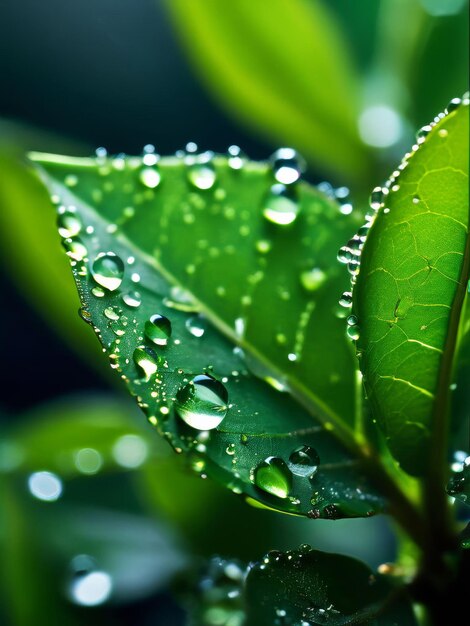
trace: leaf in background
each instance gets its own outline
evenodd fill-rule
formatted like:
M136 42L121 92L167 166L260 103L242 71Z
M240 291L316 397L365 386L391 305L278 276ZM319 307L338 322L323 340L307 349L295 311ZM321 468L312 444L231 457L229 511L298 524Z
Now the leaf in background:
M267 11L265 4L248 0L226 3L222 12L218 0L170 0L166 4L184 46L206 84L225 106L242 121L272 137L275 142L292 144L310 160L348 182L359 182L366 172L366 155L357 133L358 95L358 80L349 60L343 37L325 5L317 0L272 0Z
M139 468L150 456L150 444L154 448L156 443L150 440L148 429L139 427L139 423L132 419L133 407L120 400L103 397L80 397L74 398L65 398L31 411L20 419L20 426L10 429L7 436L3 438L2 447L6 455L10 449L10 456L13 460L11 469L23 472L41 471L45 470L57 473L63 480L86 474L90 475L105 471L120 471ZM3 469L8 471L8 459L5 455Z
M296 550L284 553L276 551L270 552L259 562L250 567L246 581L244 593L247 617L246 626L270 626L278 623L341 626L349 624L374 624L378 626L416 626L410 601L405 591L385 576L373 573L365 564L346 556L316 551L305 545Z
M335 251L349 230L349 220L342 218L337 204L302 182L283 186L278 178L299 175L294 161L283 161L275 167L242 161L239 157L186 156L161 159L151 152L142 158L84 159L35 155L55 201L59 203L59 222L83 304L83 317L93 325L112 362L150 419L178 450L190 451L193 465L199 472L212 475L233 489L276 509L316 517L364 516L382 509L383 503L366 480L360 437L355 432L355 373L350 346L345 338L342 320L336 317L337 297L346 283L337 265Z
M43 188L31 173L31 169L10 149L4 147L5 138L0 144L0 235L2 263L8 268L9 275L20 292L27 297L28 301L45 320L68 344L72 349L82 356L93 357L89 361L99 367L99 348L78 318L76 312L79 306L76 290L70 283L68 267L59 243L53 221L47 218L50 202ZM41 145L39 140L34 141L35 133L32 133L29 145Z
M352 323L361 330L357 343L365 386L375 418L383 430L392 453L406 471L413 475L422 475L431 464L439 466L442 455L437 453L445 445L447 424L446 417L456 340L461 312L467 287L470 255L468 229L468 99L455 109L418 133L418 145L407 157L387 185L380 209L367 237L361 256L361 268L354 290Z

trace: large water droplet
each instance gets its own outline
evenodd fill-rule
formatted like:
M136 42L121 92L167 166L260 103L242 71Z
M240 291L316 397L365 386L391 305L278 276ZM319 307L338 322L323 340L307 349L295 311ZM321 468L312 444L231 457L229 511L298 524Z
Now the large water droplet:
M223 384L211 376L203 374L195 377L176 394L174 406L177 413L185 423L193 428L204 431L213 429L218 427L226 416L228 409L228 394L226 389Z
M339 304L343 307L348 308L352 306L353 297L351 292L347 291L349 292L344 292L339 300Z
M94 281L110 291L114 291L119 288L122 282L124 274L124 264L121 258L112 252L100 253L96 258L92 266L92 273Z
M280 498L287 498L291 488L291 482L292 478L291 473L285 462L281 459L275 456L271 456L264 460L261 464L257 466L254 472L254 482L257 487L271 494Z
M319 455L315 449L309 446L304 445L294 450L289 457L289 465L290 469L294 474L305 477L310 478L317 472L320 461Z
M145 324L145 334L147 338L157 345L164 346L167 344L172 332L172 328L170 320L166 317L159 314L155 314Z
M264 203L263 214L266 219L273 223L280 225L287 225L293 223L297 216L299 211L299 206L295 189L278 183L273 185L270 189L265 199Z
M292 148L280 148L269 158L272 165L274 176L277 182L285 185L289 185L297 181L305 170L306 166L304 159Z

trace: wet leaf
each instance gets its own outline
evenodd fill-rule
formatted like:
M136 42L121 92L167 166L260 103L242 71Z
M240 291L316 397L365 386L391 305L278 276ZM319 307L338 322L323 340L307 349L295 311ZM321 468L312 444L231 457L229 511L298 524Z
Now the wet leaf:
M381 199L375 194L374 203L379 210L361 254L361 268L354 291L354 310L360 335L357 342L365 386L376 419L384 433L391 451L405 470L414 475L421 475L434 464L439 464L446 439L447 424L446 420L457 334L469 276L468 197L468 99L459 106L457 102L450 107L454 111L438 117L432 125L421 130L416 145L390 180Z
M357 128L359 82L344 43L344 38L327 6L317 0L271 1L268 12L262 3L240 0L227 4L222 12L218 0L195 0L189 3L182 0L170 0L166 4L183 44L202 79L225 107L243 122L273 138L275 142L287 142L303 152L309 160L351 182L361 179L366 170L366 152L358 137Z
M343 320L337 317L337 296L346 284L336 260L336 250L351 226L334 201L305 184L288 180L301 174L294 160L275 158L274 167L250 162L232 154L227 158L193 154L161 159L149 150L143 158L83 159L35 155L58 208L59 230L72 265L82 303L82 317L94 327L111 362L150 419L178 451L187 451L196 472L213 476L234 490L275 509L317 517L363 516L382 510L383 504L366 477L360 435L356 433L355 372L350 346L344 335Z
M266 626L290 624L344 626L351 624L373 624L377 626L412 626L416 625L410 601L404 589L385 576L373 573L365 564L346 556L316 551L305 545L294 551L284 552L272 551L265 556L263 560L253 565L248 573L245 588L245 596L247 617L246 626Z

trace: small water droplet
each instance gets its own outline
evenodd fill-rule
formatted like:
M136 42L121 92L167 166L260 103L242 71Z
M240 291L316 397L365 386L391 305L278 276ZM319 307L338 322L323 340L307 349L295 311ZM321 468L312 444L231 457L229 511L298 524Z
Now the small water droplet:
M188 166L187 176L190 183L196 188L200 190L207 190L212 188L216 181L217 175L213 163L209 160L203 162L198 161Z
M369 203L371 208L375 211L379 210L383 204L384 199L384 195L383 188L378 186L373 189L370 198Z
M82 223L80 218L75 211L68 210L59 213L57 219L58 231L61 237L66 238L74 237L79 234L82 228Z
M284 499L288 497L291 487L292 476L290 471L285 462L278 457L270 456L255 468L254 473L254 482L257 487L277 497Z
M353 256L351 250L346 246L342 246L339 250L337 254L337 258L340 263L346 264L350 262Z
M152 189L157 188L161 181L161 175L159 171L156 166L153 167L145 167L140 171L139 178L143 185L148 188Z
M270 162L272 166L274 176L277 182L285 185L289 185L295 182L299 179L306 168L306 164L303 158L292 148L280 148L270 156Z
M198 338L203 336L205 332L206 328L206 321L201 315L197 315L187 319L185 325L191 335Z
M119 288L122 282L124 274L124 264L121 258L112 252L100 253L96 258L92 265L92 275L95 282L110 291L114 291Z
M218 427L226 416L228 409L228 394L226 389L223 384L211 376L204 374L195 377L186 385L177 392L174 406L177 413L185 423L195 429L204 431L211 430Z
M106 572L94 568L90 568L85 571L76 571L72 579L68 592L70 599L76 604L82 606L91 607L98 606L106 602L111 594L113 586L113 582L111 576Z
M360 327L357 325L351 325L347 327L347 331L346 331L349 338L353 340L359 340L360 336Z
M256 243L256 247L257 251L263 254L264 254L268 253L271 249L272 245L270 241L268 240L258 240Z
M343 293L339 301L339 304L343 307L348 308L352 306L353 297L352 296L352 292L347 291Z
M139 292L135 291L131 291L131 292L124 294L123 293L122 299L124 303L128 306L132 308L138 308L140 305L142 300L141 295Z
M231 169L236 170L240 170L243 166L244 161L245 157L239 146L231 145L228 149L228 164Z
M62 244L65 250L68 257L75 261L82 261L87 257L88 251L86 247L80 239L76 238L74 239L69 238L62 240Z
M149 348L145 346L139 346L134 350L133 355L133 359L135 364L143 371L145 375L147 380L157 372L159 365L160 360L154 351Z
M278 225L288 225L294 222L299 212L299 205L295 188L278 183L273 185L270 189L264 201L263 215L269 221Z
M147 338L157 345L164 346L167 344L172 332L172 328L170 320L166 317L159 314L154 314L145 324L145 334Z
M110 320L115 321L119 320L121 314L121 310L116 307L108 307L104 309L104 315Z
M317 472L320 462L320 458L316 450L309 446L304 445L294 450L289 457L289 465L290 469L294 474L305 477L310 478Z
M98 286L96 286L91 289L91 292L95 297L100 298L104 297L105 295L105 290Z

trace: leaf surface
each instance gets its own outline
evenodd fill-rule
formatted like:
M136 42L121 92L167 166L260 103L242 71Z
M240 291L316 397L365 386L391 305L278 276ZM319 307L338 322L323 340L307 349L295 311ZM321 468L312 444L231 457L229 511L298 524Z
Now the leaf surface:
M149 166L141 158L83 159L35 155L55 201L59 203L59 219L83 305L82 316L93 325L107 354L149 418L178 450L189 451L194 468L272 508L317 517L361 516L381 510L384 504L366 478L356 431L355 376L351 347L344 335L343 321L336 317L337 295L346 286L334 253L350 227L335 202L303 183L292 186L280 219L272 204L273 171L268 165L245 162L240 170L227 158L171 157Z
M244 122L274 138L275 142L286 142L296 147L310 160L349 181L360 179L365 173L366 155L357 133L358 96L358 80L337 24L326 6L316 0L270 1L269 12L262 3L241 0L227 4L221 12L218 0L195 0L189 3L182 0L170 0L166 4L183 44L202 79L225 107Z
M416 624L410 602L403 589L399 590L391 580L382 575L372 573L368 566L350 557L313 550L308 546L301 546L299 550L286 552L272 551L261 561L252 566L246 579L245 596L247 618L246 626L269 626L273 624L294 624L344 626L351 624L370 624L376 626L412 626Z
M469 215L468 192L468 99L457 108L422 130L416 145L390 180L380 209L366 239L361 256L360 271L354 291L353 313L357 318L360 334L357 344L365 387L376 419L384 432L392 453L406 471L417 476L422 475L431 464L441 462L433 452L442 447L446 437L446 418L458 330L468 279L470 254L468 233Z

